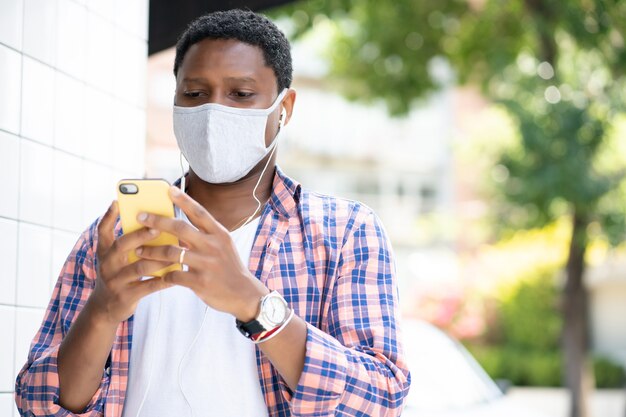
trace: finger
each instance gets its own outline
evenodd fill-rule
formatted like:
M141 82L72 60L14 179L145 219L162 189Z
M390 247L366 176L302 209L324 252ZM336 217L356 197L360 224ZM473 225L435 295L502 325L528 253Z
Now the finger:
M141 246L135 250L136 255L143 259L155 260L162 261L168 261L174 263L178 263L183 249L177 246L168 245L166 246ZM185 251L185 260L187 260L190 251Z
M190 243L192 246L199 247L204 243L202 233L197 230L185 221L148 213L140 213L137 218L138 221L145 226L152 229L156 229L163 232L167 232L175 236L180 240Z
M163 276L163 280L167 283L183 286L194 290L198 285L199 280L196 274L188 271L173 271L168 273Z
M173 201L187 216L193 225L194 225L199 229L209 233L213 233L224 232L225 230L221 224L215 220L213 216L201 205L185 193L181 192L177 187L171 186L170 189L170 195Z
M179 263L183 248L175 246L145 246L137 248L136 253L140 258L145 259L168 262L175 264L175 263ZM183 263L187 265L191 268L197 268L206 267L206 262L203 262L203 256L195 252L185 249L185 251Z
M109 249L115 240L114 230L115 222L119 213L117 201L114 200L109 207L98 225L98 231L97 252L101 252Z
M156 272L173 264L172 262L149 260L139 260L128 265L122 268L116 276L116 280L127 281L134 281L141 277L148 276L152 276Z
M166 282L162 279L157 277L158 278L154 278L134 283L131 291L133 291L135 296L142 298L148 295L161 290L172 287L174 284Z
M134 250L138 247L156 238L160 233L158 230L149 228L143 228L133 232L123 235L117 239L114 243L115 249L122 252L126 252Z

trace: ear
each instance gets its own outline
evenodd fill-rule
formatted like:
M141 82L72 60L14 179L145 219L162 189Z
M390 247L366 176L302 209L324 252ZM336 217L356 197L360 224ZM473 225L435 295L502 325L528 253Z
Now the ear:
M293 111L294 106L296 99L296 90L292 88L289 88L283 100L282 105L283 109L281 112L282 125L284 126L287 125L291 118Z

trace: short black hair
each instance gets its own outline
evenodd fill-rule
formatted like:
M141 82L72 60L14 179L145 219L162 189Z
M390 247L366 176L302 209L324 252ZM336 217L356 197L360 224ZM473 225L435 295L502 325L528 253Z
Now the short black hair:
M292 61L289 42L283 32L271 21L266 17L248 10L233 9L225 11L218 11L204 15L192 21L178 39L176 46L176 52L174 64L174 75L176 76L186 53L191 46L205 39L234 39L258 47L262 50L266 65L272 68L276 77L279 91L291 86L293 74Z

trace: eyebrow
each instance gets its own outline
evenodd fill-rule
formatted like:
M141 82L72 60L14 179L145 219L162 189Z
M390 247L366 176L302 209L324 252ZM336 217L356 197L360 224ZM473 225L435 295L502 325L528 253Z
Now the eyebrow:
M254 78L245 76L243 77L226 77L225 80L232 82L254 83L254 85L257 81ZM204 83L208 82L206 78L198 77L190 78L186 77L181 81L186 82L193 82Z
M226 80L230 81L234 81L248 83L256 83L256 79L255 79L251 77L227 77Z

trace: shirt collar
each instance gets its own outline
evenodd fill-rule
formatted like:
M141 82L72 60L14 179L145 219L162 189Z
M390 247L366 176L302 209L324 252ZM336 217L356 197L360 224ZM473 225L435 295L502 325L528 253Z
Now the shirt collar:
M286 176L280 168L281 167L276 166L272 192L269 201L270 206L278 213L284 217L289 217L295 213L300 199L301 191L301 185L296 181Z

